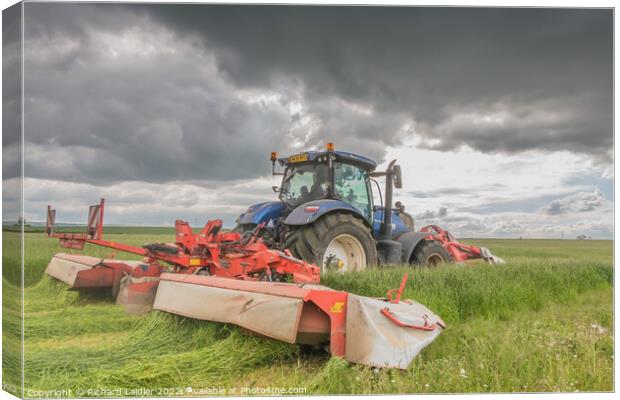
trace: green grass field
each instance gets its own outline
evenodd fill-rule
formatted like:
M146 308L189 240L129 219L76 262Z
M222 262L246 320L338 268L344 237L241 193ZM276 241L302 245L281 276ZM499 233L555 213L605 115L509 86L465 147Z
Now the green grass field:
M26 234L25 291L25 395L29 397L146 395L151 396L232 394L447 393L478 392L613 391L613 264L612 241L526 240L476 240L468 242L489 247L509 264L491 267L477 262L468 266L451 265L434 269L415 269L404 296L422 302L444 319L449 328L416 358L408 370L377 370L345 362L322 353L303 353L297 346L248 335L234 326L198 321L154 311L143 317L128 316L103 295L77 295L42 274L52 254L61 250L55 241L32 233ZM18 245L18 235L5 231L3 238L3 313L3 375L5 383L18 382L20 317L19 266L19 257L7 250ZM322 282L330 287L368 296L383 296L387 289L397 287L404 272L412 270L404 267L377 269L343 275L326 275ZM110 234L106 238L134 244L172 240L172 234ZM85 253L102 256L109 254L107 249L88 247Z

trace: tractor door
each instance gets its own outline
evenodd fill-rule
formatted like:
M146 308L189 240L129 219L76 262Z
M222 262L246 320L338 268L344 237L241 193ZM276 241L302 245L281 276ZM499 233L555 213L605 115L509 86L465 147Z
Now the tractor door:
M280 199L291 208L294 208L310 201L326 198L329 192L329 174L328 165L324 163L315 162L311 163L295 164L288 167L285 173L280 190Z
M370 222L372 221L372 212L373 208L371 187L368 172L354 165L337 162L334 165L334 196L339 200L341 200L353 206Z

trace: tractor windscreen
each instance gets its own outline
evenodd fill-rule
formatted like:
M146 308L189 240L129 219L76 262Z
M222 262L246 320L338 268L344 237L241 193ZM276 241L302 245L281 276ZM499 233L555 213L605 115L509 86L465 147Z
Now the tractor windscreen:
M328 194L329 184L329 173L327 164L323 163L313 163L311 164L298 164L290 166L287 169L282 186L280 190L280 199L289 205L295 207L309 201L321 199L325 198Z

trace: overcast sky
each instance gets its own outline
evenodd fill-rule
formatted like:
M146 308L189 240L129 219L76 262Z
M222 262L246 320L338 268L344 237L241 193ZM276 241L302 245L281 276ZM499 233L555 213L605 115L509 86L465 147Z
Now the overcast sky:
M152 5L25 3L25 218L43 221L46 203L57 205L59 222L85 221L87 205L107 198L106 222L171 226L177 217L198 224L219 216L229 225L249 204L275 198L269 187L280 182L270 175L269 151L283 154L322 147L330 140L339 148L372 157L383 164L396 157L403 167L404 187L396 195L419 224L436 223L461 236L508 237L574 237L581 234L610 239L613 229L612 10L254 6ZM19 129L4 122L4 185L16 183L19 175L18 159L7 155L19 145ZM13 48L17 56L4 58L5 72L19 66L18 44L5 31L3 40L6 54ZM18 86L2 94L5 113L18 103ZM4 218L12 218L17 208L16 196L4 193Z

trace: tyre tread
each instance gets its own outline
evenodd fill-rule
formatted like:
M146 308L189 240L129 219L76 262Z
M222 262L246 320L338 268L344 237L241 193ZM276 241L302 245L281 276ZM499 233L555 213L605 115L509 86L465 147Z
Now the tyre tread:
M334 227L344 224L350 224L366 232L370 244L366 255L368 265L375 265L377 257L375 243L370 230L358 217L348 213L332 213L320 218L312 224L300 227L292 227L284 241L283 245L283 249L288 248L294 256L313 263L320 264L321 260L316 260L316 253L321 245L321 238L326 237L330 230Z

